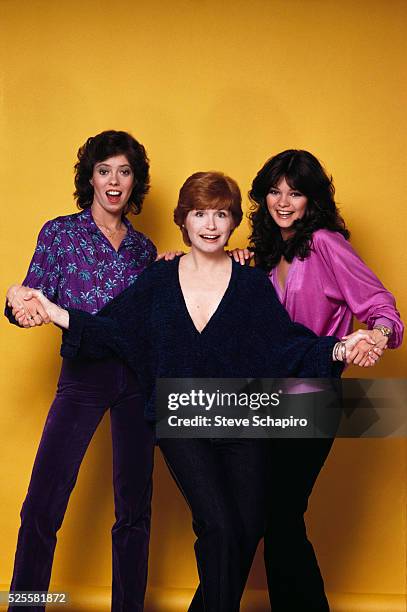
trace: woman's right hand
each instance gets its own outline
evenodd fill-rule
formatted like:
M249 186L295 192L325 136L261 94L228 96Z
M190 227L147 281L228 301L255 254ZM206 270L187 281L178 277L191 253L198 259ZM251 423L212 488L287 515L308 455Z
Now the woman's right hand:
M69 327L69 312L56 304L52 302L38 290L32 289L31 291L34 299L35 298L39 301L47 315L50 321L55 324L66 329L70 328Z
M50 319L46 311L41 303L37 298L33 297L33 293L30 288L20 285L12 285L7 292L7 304L12 310L12 312L18 324L22 327L27 328L49 323Z
M13 313L18 323L24 326L25 310L28 304L35 300L39 307L40 307L41 317L47 323L52 322L64 328L69 329L69 315L68 311L63 309L49 300L38 290L25 287L26 291L24 294L22 310L17 310ZM30 322L28 326L32 326L37 325L34 318L34 325ZM11 294L12 294L15 286L10 288ZM13 300L13 294L9 297Z

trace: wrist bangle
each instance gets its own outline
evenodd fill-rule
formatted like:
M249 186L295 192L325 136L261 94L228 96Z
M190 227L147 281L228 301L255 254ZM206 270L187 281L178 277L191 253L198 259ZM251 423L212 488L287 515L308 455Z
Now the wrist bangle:
M333 357L334 361L338 361L345 362L346 360L346 346L345 342L341 341L335 344L333 351Z
M338 348L339 350L340 342L338 342L334 345L333 352L333 360L335 361L339 361Z
M346 345L344 341L342 341L341 344L341 360L344 364L346 361Z

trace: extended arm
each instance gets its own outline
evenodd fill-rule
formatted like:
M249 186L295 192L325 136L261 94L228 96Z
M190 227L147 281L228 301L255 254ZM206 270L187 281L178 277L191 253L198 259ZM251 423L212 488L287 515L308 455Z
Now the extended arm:
M34 295L40 300L52 322L64 329L61 356L68 358L101 359L115 355L124 360L135 369L136 365L148 351L148 341L150 337L148 328L149 322L150 297L151 293L149 278L146 270L133 285L119 295L95 315L73 309L65 310L49 301L39 292L33 291Z
M59 277L58 252L59 245L58 224L56 220L46 222L38 236L36 247L25 278L22 285L12 285L7 293L7 300L5 310L5 315L11 323L27 328L49 322L41 304L36 298L31 298L30 288L40 289L52 302L57 300Z
M17 324L21 327L27 328L49 323L50 320L48 315L40 301L34 297L31 289L22 285L12 285L8 290L6 296L7 301L5 313L11 323Z
M314 235L313 247L326 264L335 280L337 291L336 298L344 301L357 319L366 324L372 330L370 335L380 348L384 349L387 343L380 331L373 331L374 327L378 325L383 325L391 329L392 333L388 343L389 348L396 348L401 344L404 328L397 310L394 297L383 285L374 273L370 270L353 249L349 242L336 232L325 231Z
M267 278L263 280L262 297L259 301L262 305L261 312L257 312L257 300L256 304L256 314L264 323L264 332L267 345L279 347L282 363L285 364L291 376L310 377L338 377L343 369L344 362L348 362L349 356L355 346L361 339L365 339L370 346L374 345L366 332L361 330L343 343L343 345L338 345L338 339L334 337L319 337L306 327L292 322L288 314L279 301L273 288Z

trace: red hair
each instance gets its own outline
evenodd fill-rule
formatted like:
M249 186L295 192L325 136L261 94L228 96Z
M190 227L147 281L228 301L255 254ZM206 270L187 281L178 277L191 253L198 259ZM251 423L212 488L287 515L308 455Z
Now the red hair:
M224 210L229 210L232 216L235 228L240 224L243 214L241 206L241 193L236 181L220 172L197 172L187 178L180 190L177 206L174 211L174 221L180 228L182 232L184 242L189 246L191 244L186 230L184 226L185 219L188 213L193 210L203 210L207 209Z

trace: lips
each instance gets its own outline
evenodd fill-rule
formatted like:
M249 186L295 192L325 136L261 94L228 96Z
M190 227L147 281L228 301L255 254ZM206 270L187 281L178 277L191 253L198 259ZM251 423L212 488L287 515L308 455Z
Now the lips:
M292 215L294 214L294 211L284 211L276 210L276 214L281 218L283 219L287 219Z
M217 240L220 236L221 235L212 235L206 234L204 235L200 235L201 238L207 241L213 242Z
M115 204L113 203L118 203L122 194L122 192L118 190L107 190L106 193L107 199L108 199L110 203Z

